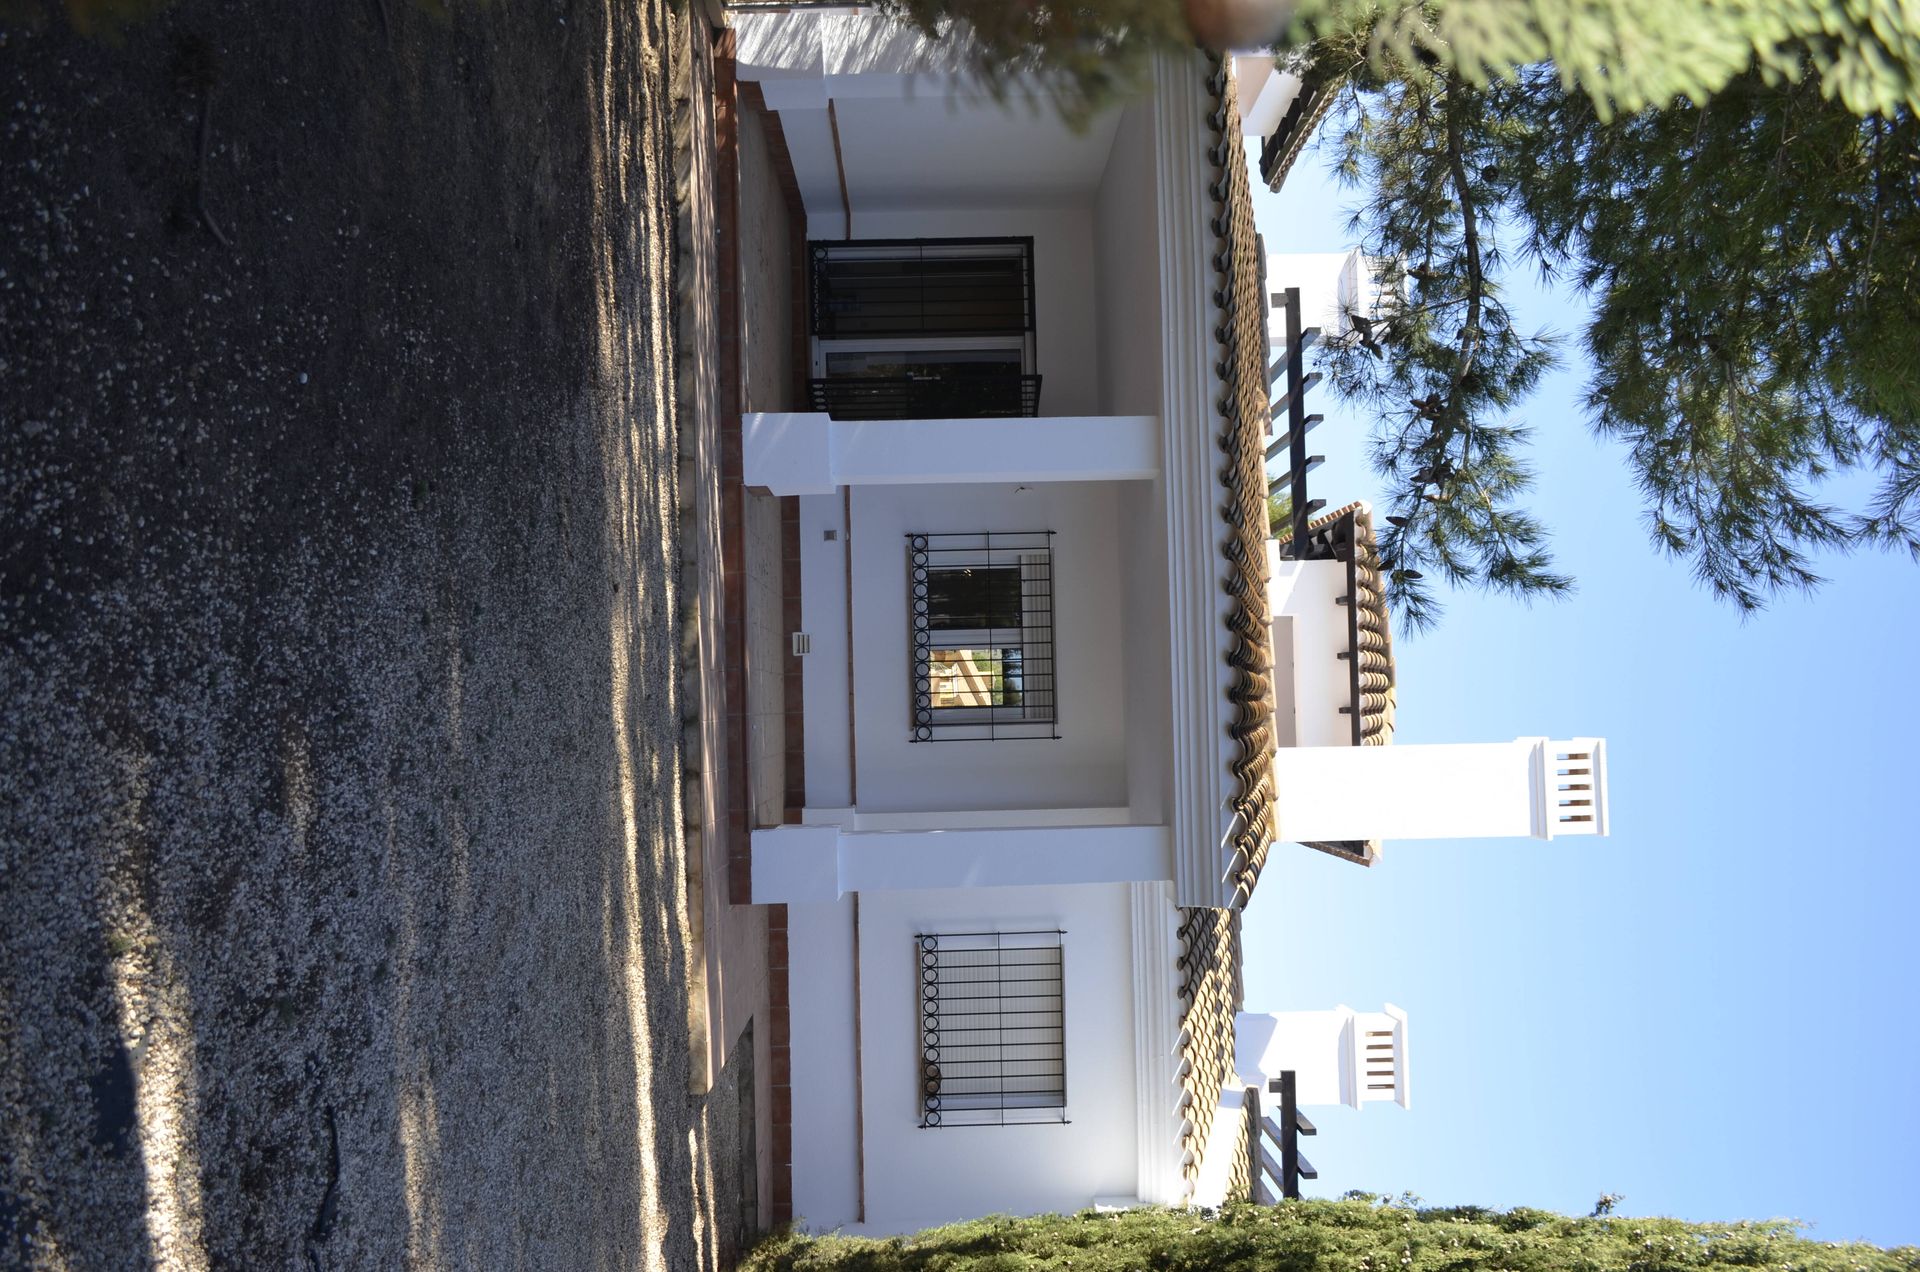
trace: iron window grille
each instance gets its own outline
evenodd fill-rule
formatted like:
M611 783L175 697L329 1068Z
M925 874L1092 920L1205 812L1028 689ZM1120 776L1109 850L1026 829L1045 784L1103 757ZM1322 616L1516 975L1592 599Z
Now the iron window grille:
M1063 931L1040 931L917 935L915 939L920 976L921 1032L920 1127L1067 1123L1064 1060Z
M1058 739L1051 531L1039 532L907 535L907 556L910 611L910 741Z
M818 241L810 243L809 305L813 368L808 390L812 407L843 420L1036 416L1042 379L1035 371L1035 295L1031 237Z

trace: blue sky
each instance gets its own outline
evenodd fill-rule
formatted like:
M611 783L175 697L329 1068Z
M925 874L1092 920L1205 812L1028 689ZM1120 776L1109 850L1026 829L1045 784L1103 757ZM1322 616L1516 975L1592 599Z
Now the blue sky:
M1909 666L1920 614L1920 566L1877 552L1822 561L1828 584L1746 621L1694 585L1686 564L1657 557L1640 526L1641 504L1618 447L1593 440L1579 399L1586 369L1573 339L1565 363L1519 415L1536 427L1537 509L1554 529L1558 562L1580 581L1572 600L1529 607L1485 595L1452 593L1438 631L1397 641L1399 743L1600 735L1609 739L1612 835L1602 840L1393 842L1370 871L1293 845L1276 848L1246 921L1246 997L1250 1011L1397 1004L1409 1011L1412 1106L1315 1110L1320 1135L1304 1147L1321 1174L1309 1194L1413 1191L1431 1204L1533 1205L1585 1214L1602 1192L1625 1194L1619 1212L1697 1219L1800 1218L1818 1239L1920 1244L1920 965L1911 931L1920 890L1920 760L1909 740L1919 692ZM1338 251L1352 245L1344 210L1352 201L1310 151L1278 197L1256 188L1256 217L1272 251ZM1363 452L1369 423L1320 389L1309 402L1328 419L1313 435L1315 498L1379 498ZM1517 275L1508 294L1524 328L1579 332L1582 304Z

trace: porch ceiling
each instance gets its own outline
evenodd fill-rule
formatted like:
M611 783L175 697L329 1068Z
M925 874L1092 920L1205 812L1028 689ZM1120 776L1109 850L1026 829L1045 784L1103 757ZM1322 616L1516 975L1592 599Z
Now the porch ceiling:
M1082 204L1092 200L1105 168L1119 121L1119 111L1107 111L1080 134L1060 123L1050 104L945 98L931 87L924 95L885 99L837 96L834 101L849 198L855 210L904 210Z

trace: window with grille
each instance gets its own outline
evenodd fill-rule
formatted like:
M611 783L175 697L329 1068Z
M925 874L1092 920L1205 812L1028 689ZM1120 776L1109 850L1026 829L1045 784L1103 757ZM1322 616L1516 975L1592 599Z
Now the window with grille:
M976 418L1036 415L1041 379L1035 371L1035 296L1031 237L1021 238L815 241L809 244L812 353L811 406L838 419Z
M907 536L910 607L911 675L911 741L1058 737L1055 680L1051 531L1017 533L917 534Z
M954 934L922 934L915 938L921 981L921 1127L1066 1122L1062 931Z

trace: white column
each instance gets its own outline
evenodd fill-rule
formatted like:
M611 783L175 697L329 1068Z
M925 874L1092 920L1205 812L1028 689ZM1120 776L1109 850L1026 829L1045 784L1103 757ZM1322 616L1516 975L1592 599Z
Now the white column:
M1172 875L1172 845L1167 827L1122 825L1006 827L1002 828L859 831L833 825L786 825L752 831L753 861L752 899L754 903L828 901L854 892L1166 881Z
M1160 472L1160 430L1157 416L1052 416L1015 418L836 421L821 413L750 413L743 416L743 469L745 485L766 487L777 495L824 495L844 486L873 485L1149 480Z
M799 501L802 631L808 641L801 662L804 701L817 706L803 713L806 805L811 808L842 808L852 804L852 745L849 712L833 708L850 700L851 688L847 551L848 531L843 497L836 495L803 496Z
M1524 737L1509 743L1280 748L1274 757L1278 839L1288 841L1532 837L1546 839L1572 834L1606 835L1607 817L1604 740L1591 738L1562 741Z

